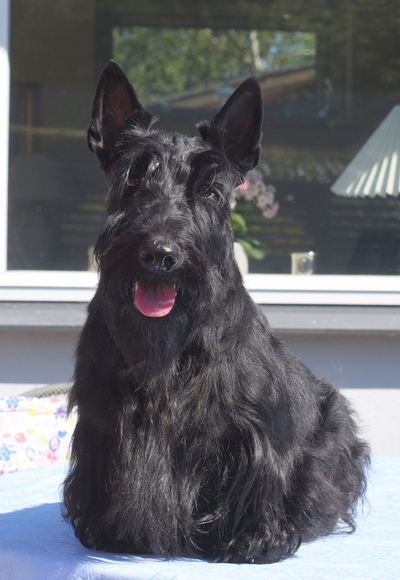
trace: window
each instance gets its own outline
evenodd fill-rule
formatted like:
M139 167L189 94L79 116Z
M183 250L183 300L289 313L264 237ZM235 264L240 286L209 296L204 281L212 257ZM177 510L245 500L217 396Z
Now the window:
M233 225L249 256L249 286L259 293L259 299L279 302L349 300L344 296L350 291L361 291L354 302L398 303L400 264L400 169L392 162L391 192L385 189L392 160L389 153L400 154L399 138L384 130L386 119L400 101L400 8L371 0L353 0L344 7L318 2L276 2L268 6L261 0L228 3L218 0L194 3L181 0L161 6L154 0L97 0L67 0L63 2L10 0L10 87L7 239L0 243L7 258L8 277L17 284L33 284L32 272L47 272L36 285L54 285L57 270L60 288L94 285L94 275L82 276L90 267L91 250L102 220L104 205L102 176L94 157L86 148L86 133L96 81L101 68L111 57L121 64L132 81L142 102L161 118L159 127L195 135L194 124L199 120L211 117L243 78L254 73L260 80L265 104L262 159L256 179L263 179L263 195L246 204L239 190ZM358 187L336 187L352 171L360 172L360 164L348 167L366 143L370 145L361 164L370 173ZM313 276L296 276L292 274L313 272ZM378 130L378 145L372 140Z

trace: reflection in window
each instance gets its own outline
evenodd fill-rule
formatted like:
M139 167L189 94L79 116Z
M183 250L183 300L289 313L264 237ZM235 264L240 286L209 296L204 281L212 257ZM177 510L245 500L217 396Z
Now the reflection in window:
M316 41L316 34L311 32L283 32L277 31L194 28L113 27L113 57L122 67L128 76L138 89L139 98L146 103L159 100L164 103L169 103L173 106L218 106L219 102L226 99L234 85L240 84L240 80L254 74L261 80L266 73L290 68L310 63L310 69L315 69ZM283 85L279 83L281 90Z
M316 253L314 272L326 274L400 274L400 205L398 184L391 195L345 197L331 191L331 187L395 105L400 104L399 41L400 8L366 0L361 5L354 1L328 10L315 0L305 3L277 2L268 13L262 0L239 2L186 3L180 0L160 16L154 0L123 2L119 0L68 0L55 4L49 0L38 0L34 3L12 0L9 208L9 269L34 269L87 270L88 254L100 227L104 208L102 177L93 155L86 149L85 134L89 122L94 88L100 68L112 57L125 69L141 100L161 119L156 127L195 135L194 123L215 113L243 78L254 73L260 80L265 105L262 161L259 167L263 184L257 195L249 177L247 190L238 192L233 218L238 237L248 242L250 272L291 273L291 253Z

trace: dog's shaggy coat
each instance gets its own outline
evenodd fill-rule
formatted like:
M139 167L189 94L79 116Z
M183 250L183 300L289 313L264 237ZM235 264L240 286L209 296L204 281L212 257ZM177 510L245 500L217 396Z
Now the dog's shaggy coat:
M272 332L264 316L247 294L234 258L230 213L231 191L259 161L262 114L261 93L256 79L246 80L211 121L198 124L201 137L192 138L153 130L151 114L141 106L122 70L113 61L105 67L98 84L88 137L89 147L97 154L105 174L108 202L106 219L96 247L100 277L77 348L75 377L69 405L78 409L78 421L73 439L71 468L64 487L65 517L73 524L77 536L85 546L112 552L202 557L223 562L274 562L288 557L304 542L342 530L354 531L354 510L365 489L365 469L368 462L368 448L358 437L352 411L343 396L329 382L316 378Z

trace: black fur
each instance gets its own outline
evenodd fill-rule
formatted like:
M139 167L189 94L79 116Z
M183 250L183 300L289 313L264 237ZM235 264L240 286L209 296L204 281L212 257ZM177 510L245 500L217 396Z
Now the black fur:
M259 160L262 107L260 89L255 78L245 81L211 122L199 123L200 139L152 130L152 115L142 107L121 69L113 61L106 66L99 81L88 138L89 147L97 154L105 173L108 202L105 222L96 247L100 278L77 349L75 377L69 408L77 407L78 420L73 440L71 469L64 486L65 517L71 522L80 541L87 547L115 552L200 557L223 562L276 562L289 556L304 542L342 530L353 531L355 506L364 491L369 449L358 437L351 409L337 389L324 380L318 379L272 333L264 316L245 291L233 252L233 236L230 224L230 200L233 189ZM139 288L176 292L175 304L168 314L155 317L137 309Z

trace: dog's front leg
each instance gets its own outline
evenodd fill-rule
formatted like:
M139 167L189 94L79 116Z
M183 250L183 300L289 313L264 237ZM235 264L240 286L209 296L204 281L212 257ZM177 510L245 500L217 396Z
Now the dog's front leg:
M74 525L76 535L86 547L107 549L109 540L104 533L106 515L110 502L111 475L114 469L114 459L117 451L113 448L120 437L119 426L118 393L122 387L119 375L123 374L124 362L110 336L94 299L89 308L89 316L83 329L77 349L74 382L70 395L69 408L78 408L78 418L72 442L70 471L64 485L64 517Z

